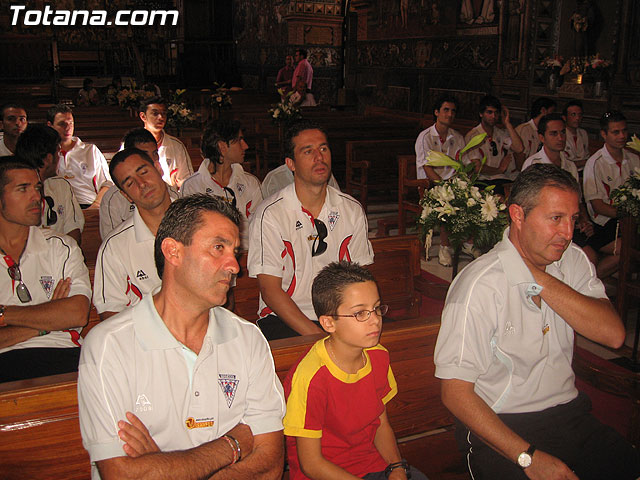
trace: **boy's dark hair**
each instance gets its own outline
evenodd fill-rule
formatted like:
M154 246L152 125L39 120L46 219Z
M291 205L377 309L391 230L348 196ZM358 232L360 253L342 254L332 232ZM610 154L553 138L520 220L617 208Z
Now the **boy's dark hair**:
M557 107L557 103L553 100L549 98L545 97L538 97L532 104L530 113L532 118L537 117L541 112L543 108L547 110L552 107Z
M123 145L124 149L135 148L135 145L142 143L157 143L152 133L142 127L140 127L128 131L123 138Z
M209 159L213 167L213 174L217 169L217 164L222 164L221 158L221 153L218 147L218 142L222 141L228 145L239 137L242 129L242 123L236 120L216 120L208 123L203 132L201 142L201 150L204 157Z
M116 177L114 173L117 166L128 158L133 155L137 155L141 156L141 157L155 168L153 160L149 156L145 151L135 148L126 148L116 153L112 159L109 164L109 172L112 179L114 183L118 189L122 190L120 183Z
M194 234L203 225L202 212L209 212L218 213L226 217L239 227L240 223L240 214L238 210L225 200L216 196L204 194L195 194L175 200L165 214L157 231L154 246L154 255L158 276L162 278L164 270L165 260L161 245L164 238L172 238L186 246L191 245Z
M63 104L58 104L48 109L46 116L47 121L53 124L56 115L60 113L66 114L67 113L73 113L72 109L69 105Z
M302 57L306 59L308 54L307 50L302 48L300 48L296 50Z
M583 111L584 111L584 109L582 101L575 99L574 100L570 100L565 106L563 110L563 115L567 117L568 111L568 109L573 106L577 106L578 107Z
M547 126L549 122L554 121L560 121L565 123L563 116L559 113L554 112L546 115L541 118L538 125L537 133L544 136L545 135Z
M479 105L479 113L482 114L489 107L493 107L500 112L502 108L502 105L500 101L497 97L491 95L487 95L481 99Z
M343 302L343 295L345 288L352 284L370 281L376 282L371 272L358 264L345 261L331 262L321 270L315 278L312 285L312 301L315 312L318 318L323 315L336 315L339 307Z
M15 154L19 159L28 163L34 168L41 168L44 164L44 158L49 154L56 155L58 151L58 147L61 141L58 132L51 127L39 124L30 124L27 128L20 136L17 141Z
M21 109L25 111L26 113L26 109L22 105L15 103L6 103L1 106L0 107L0 120L4 120L5 111L11 108L16 109Z
M456 98L453 96L449 94L443 94L436 99L433 105L434 119L435 121L435 111L440 109L445 102L452 103L457 107L458 103Z
M614 122L618 122L627 121L626 117L619 111L610 111L612 112L607 112L603 114L599 121L600 125L600 130L607 132L610 123Z
M303 119L292 124L285 133L284 138L284 147L285 151L284 154L285 158L290 158L295 160L294 153L295 147L293 139L303 131L308 130L318 130L322 132L328 140L328 135L326 130L318 124L309 120Z
M147 99L141 100L139 107L139 113L145 113L150 105L154 104L163 105L168 107L168 101L164 98L160 96L154 96Z
M507 203L507 207L513 204L521 206L526 216L531 210L537 206L540 191L545 187L551 186L569 191L573 191L579 195L580 191L578 184L573 176L565 170L552 164L534 164L521 172L514 182Z
M28 164L20 160L16 157L12 155L8 156L4 156L0 157L0 201L4 191L5 186L9 183L7 172L13 170L18 170L22 169L35 170L35 168Z

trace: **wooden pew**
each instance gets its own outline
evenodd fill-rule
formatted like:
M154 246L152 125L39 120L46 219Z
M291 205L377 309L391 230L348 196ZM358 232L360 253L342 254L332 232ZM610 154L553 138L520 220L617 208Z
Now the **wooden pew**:
M82 446L79 428L76 389L77 374L66 374L0 385L0 459L0 479L88 479L90 474L88 455ZM433 318L429 324L424 320L414 319L388 324L380 342L390 351L392 365L400 392L388 405L389 417L398 437L402 454L413 464L425 472L432 480L467 478L461 458L455 446L452 429L452 417L439 400L439 381L434 377L433 352L439 326ZM311 346L321 336L309 336L293 339L273 341L271 346L278 375L282 379L290 368Z

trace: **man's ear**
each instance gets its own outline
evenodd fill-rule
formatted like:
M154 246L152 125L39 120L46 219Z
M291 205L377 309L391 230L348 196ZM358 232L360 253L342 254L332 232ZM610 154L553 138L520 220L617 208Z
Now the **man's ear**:
M47 126L54 128L53 127L53 126L52 122L48 121L47 122Z
M285 157L285 162L290 171L295 172L295 162L289 157Z
M217 142L217 146L221 157L224 157L227 152L229 148L229 145L225 142L222 140L221 140Z
M171 237L166 237L168 238L164 238L161 244L161 249L165 259L165 265L170 264L174 266L179 266L182 260L183 255L182 254L184 245Z
M606 142L606 135L607 131L602 129L600 131L600 135L602 139Z
M319 322L322 327L326 332L331 333L335 331L336 330L335 325L335 318L331 316L325 315L321 315L318 319Z
M139 112L139 117L144 124L146 124L146 113L144 112Z
M544 143L544 135L543 135L539 133L537 134L538 136L539 140L543 145Z
M512 224L520 229L523 222L525 218L525 213L523 209L520 205L515 204L511 204L508 208Z

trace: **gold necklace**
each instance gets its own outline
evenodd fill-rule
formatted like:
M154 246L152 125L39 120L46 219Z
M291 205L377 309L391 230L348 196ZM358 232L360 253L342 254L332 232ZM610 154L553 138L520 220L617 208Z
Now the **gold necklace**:
M337 359L333 350L333 346L328 339L325 343L326 346L331 347L326 349L329 354L334 363L339 367ZM364 368L366 365L366 356L363 349L361 352L363 363L362 367L359 368Z

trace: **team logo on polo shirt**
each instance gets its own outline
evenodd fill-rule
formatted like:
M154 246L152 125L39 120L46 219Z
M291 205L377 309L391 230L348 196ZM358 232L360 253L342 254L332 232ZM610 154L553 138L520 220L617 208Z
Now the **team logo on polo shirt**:
M339 218L339 214L337 211L333 211L329 213L328 218L329 226L331 231L333 230Z
M230 374L219 374L219 384L225 397L229 408L231 408L236 392L239 381L236 377L236 375Z
M296 220L296 230L302 229L303 227L302 223L298 220L297 222Z
M244 193L245 185L243 184L237 183L236 186L236 188L239 194L242 195L243 191Z
M135 408L136 412L139 412L152 411L153 409L151 402L150 402L145 394L139 394L136 401Z
M138 280L146 280L149 278L147 274L141 269L137 271L136 276Z
M53 276L41 276L40 281L40 283L48 299L50 298L54 285L54 281L52 277Z
M80 166L83 174L86 174L87 172L88 167L87 166L85 163L81 163Z
M59 216L60 215L64 215L64 207L63 205L59 205L57 211Z
M205 191L206 194L210 194L214 191L211 188L207 187Z

